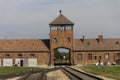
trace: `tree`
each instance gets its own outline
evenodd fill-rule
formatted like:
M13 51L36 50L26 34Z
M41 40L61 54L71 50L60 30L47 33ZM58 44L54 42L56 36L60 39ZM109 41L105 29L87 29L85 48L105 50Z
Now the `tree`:
M54 52L56 52L54 54L57 59L60 58L60 53L56 48Z

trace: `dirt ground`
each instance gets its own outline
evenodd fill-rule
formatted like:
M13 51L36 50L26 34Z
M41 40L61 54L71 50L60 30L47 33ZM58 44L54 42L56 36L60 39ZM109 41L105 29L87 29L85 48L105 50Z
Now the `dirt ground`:
M58 70L50 72L47 74L47 80L70 80L61 70Z
M15 78L6 79L9 80L17 80L21 77L13 77Z

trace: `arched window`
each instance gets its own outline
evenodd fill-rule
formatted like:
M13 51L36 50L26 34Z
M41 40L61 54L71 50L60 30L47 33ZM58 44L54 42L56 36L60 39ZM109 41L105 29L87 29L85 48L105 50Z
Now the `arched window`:
M70 42L70 38L67 38L67 42Z
M52 39L55 41L53 42L57 42L57 38Z

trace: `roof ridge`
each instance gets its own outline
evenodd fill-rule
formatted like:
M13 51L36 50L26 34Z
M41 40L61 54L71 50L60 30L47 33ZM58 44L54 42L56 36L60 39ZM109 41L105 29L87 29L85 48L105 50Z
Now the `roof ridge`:
M61 13L60 12L59 16L58 16L48 25L74 25L74 23L67 18Z

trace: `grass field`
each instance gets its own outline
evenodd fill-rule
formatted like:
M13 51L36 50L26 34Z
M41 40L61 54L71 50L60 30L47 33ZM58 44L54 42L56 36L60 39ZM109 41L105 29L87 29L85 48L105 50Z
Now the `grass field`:
M107 67L99 66L83 66L79 68L85 71L93 74L105 76L106 77L115 79L120 80L120 66L105 66Z
M0 76L5 75L18 74L29 72L32 70L33 71L38 71L43 70L43 68L39 68L35 67L31 68L32 67L0 67Z

